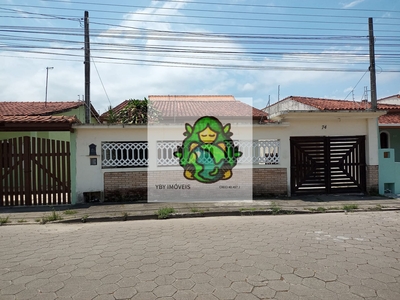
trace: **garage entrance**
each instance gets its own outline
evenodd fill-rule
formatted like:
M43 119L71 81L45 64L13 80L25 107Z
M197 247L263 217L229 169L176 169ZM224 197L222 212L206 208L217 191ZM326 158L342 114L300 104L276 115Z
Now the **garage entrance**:
M291 194L320 193L339 193L366 192L366 169L365 146L365 136L346 136L334 137L319 136L315 137L290 137L291 175Z

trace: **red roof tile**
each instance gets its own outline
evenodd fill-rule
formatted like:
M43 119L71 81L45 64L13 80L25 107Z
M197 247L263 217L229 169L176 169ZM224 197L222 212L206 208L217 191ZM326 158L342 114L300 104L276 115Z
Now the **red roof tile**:
M379 124L396 124L400 125L400 113L388 113L388 114L380 116L379 119Z
M280 101L293 100L316 108L320 110L362 110L371 109L371 102L360 102L341 100L330 99L318 98L305 97L295 96L290 96ZM377 103L377 109L382 110L400 110L400 105L383 104Z
M71 124L79 122L78 121L78 119L74 116L0 116L0 124L1 122L12 123L62 123L67 123Z
M209 102L212 101L236 101L236 99L231 95L150 95L148 98L149 101L202 101Z
M0 102L0 115L6 116L21 115L29 116L38 115L48 115L62 112L82 106L85 103L82 101L70 101L66 102L13 102Z
M254 108L249 105L237 100L232 96L218 96L214 95L208 96L172 96L149 96L148 100L153 103L155 109L161 112L162 118L185 117L198 117L208 115L217 115L221 117L244 117L248 116L253 117L262 117L266 118L268 114L258 109ZM113 109L114 113L117 113L123 109L130 100L125 100ZM103 120L108 118L108 111L101 116Z

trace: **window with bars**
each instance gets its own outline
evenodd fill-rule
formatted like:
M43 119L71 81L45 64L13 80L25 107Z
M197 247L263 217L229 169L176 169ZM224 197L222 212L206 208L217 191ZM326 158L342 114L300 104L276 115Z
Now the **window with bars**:
M102 160L102 168L125 168L144 167L148 167L148 142L144 141L140 141L136 142L102 142L101 148L102 154L101 156Z
M278 139L267 139L263 140L243 141L234 140L234 145L239 147L239 149L243 154L238 160L238 164L250 164L250 163L262 165L271 165L280 163L280 154L279 156L280 142ZM172 154L182 145L182 141L157 141L157 166L175 166L179 165L179 159Z

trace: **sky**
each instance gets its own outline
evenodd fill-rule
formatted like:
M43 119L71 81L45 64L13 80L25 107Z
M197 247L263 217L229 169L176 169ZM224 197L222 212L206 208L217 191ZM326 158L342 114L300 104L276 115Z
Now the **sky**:
M360 101L366 98L370 99L369 46L368 17L373 18L378 99L400 93L400 0L225 0L159 0L155 1L137 0L133 1L87 0L0 0L0 101L45 101L47 88L47 101L71 101L82 100L85 94L84 57L84 12L88 10L91 60L90 99L92 104L101 114L127 99L142 99L150 95L231 95L258 108L262 108L288 96L300 96Z

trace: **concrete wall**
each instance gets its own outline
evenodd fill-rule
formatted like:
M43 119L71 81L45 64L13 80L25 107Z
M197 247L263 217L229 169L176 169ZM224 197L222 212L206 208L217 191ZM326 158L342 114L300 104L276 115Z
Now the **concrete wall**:
M284 111L295 111L293 110L300 111L308 111L310 110L317 111L318 109L309 105L304 104L297 101L294 101L290 99L286 99L288 100L283 100L273 104L266 109L264 109L264 111L271 115Z

